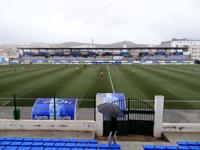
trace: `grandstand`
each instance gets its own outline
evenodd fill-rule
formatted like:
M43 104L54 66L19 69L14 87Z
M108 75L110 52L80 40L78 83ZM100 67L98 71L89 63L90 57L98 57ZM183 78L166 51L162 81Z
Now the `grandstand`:
M61 64L78 64L82 63L87 64L124 64L143 63L147 61L153 61L149 63L160 63L160 61L166 61L166 63L170 63L176 61L179 63L191 63L190 56L188 52L188 48L184 47L185 48L165 47L144 47L122 48L37 48L19 47L21 53L20 58L22 63L27 64L33 63L34 64L40 63Z

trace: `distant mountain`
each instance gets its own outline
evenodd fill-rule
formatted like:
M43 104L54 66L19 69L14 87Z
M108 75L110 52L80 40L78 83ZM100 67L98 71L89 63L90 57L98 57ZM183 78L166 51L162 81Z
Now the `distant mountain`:
M56 48L71 47L90 47L94 46L98 48L99 47L111 48L122 47L123 47L125 44L127 48L132 47L136 47L147 46L149 45L143 44L137 44L133 42L129 41L122 41L118 42L109 44L93 44L89 43L73 42L67 42L55 44L45 43L32 43L29 45L27 46L32 47L44 47L51 48L58 47Z
M8 44L0 45L5 51L8 50L8 51L10 50L17 49L17 47L27 47L42 48L40 47L49 48L67 48L80 47L84 48L93 47L93 46L97 48L102 48L100 47L108 48L112 48L123 47L125 44L127 48L134 47L147 47L151 45L143 44L137 44L133 42L129 41L121 41L119 42L108 44L100 44L96 43L92 44L90 43L74 42L54 43L56 44L50 43L32 43L25 45L10 45Z

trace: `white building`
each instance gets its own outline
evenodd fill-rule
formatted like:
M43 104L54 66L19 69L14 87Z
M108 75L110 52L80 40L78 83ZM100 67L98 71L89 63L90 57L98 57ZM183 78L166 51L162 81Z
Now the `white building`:
M163 46L170 47L188 47L188 51L190 54L192 60L200 60L200 40L184 39L172 39L171 41L167 41L161 42L162 47Z
M163 46L170 47L188 47L193 46L200 45L200 40L196 40L188 39L184 38L186 39L172 39L171 41L167 41L161 42L162 47Z
M196 46L191 46L189 47L189 51L191 55L191 59L196 60L200 60L200 45Z

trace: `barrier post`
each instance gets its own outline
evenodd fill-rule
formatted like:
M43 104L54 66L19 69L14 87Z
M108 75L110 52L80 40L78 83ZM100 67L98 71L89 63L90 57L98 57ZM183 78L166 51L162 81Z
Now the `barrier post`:
M164 96L160 95L156 95L154 101L155 101L154 106L155 115L154 116L154 137L158 137L157 138L161 137L161 136L163 129L163 117L164 101Z

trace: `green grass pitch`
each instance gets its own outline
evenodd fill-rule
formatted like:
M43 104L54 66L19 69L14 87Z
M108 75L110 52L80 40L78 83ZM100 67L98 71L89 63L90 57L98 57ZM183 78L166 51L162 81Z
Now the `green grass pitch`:
M85 99L94 99L96 93L113 92L108 72L109 71L115 92L121 92L125 93L126 98L133 98L145 100L153 100L155 95L164 95L165 97L167 108L200 108L200 65L88 65L85 67L82 65L47 65L43 64L41 65L16 65L0 66L0 105L9 105L12 100L2 99L12 97L14 93L21 98L53 97L53 93L57 97L61 97ZM31 107L34 101L30 99L21 100L19 99L17 104ZM104 79L100 80L100 72L104 71ZM82 105L87 107L89 102L82 100ZM176 100L176 102L170 102L170 100ZM75 69L79 66L79 70Z

